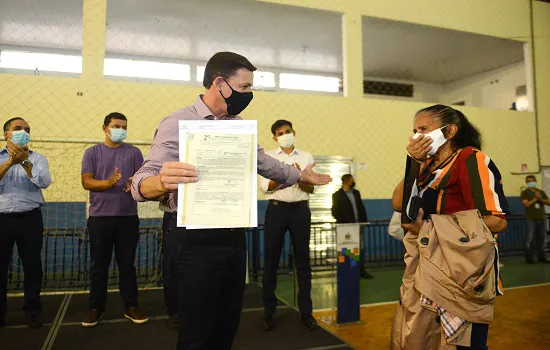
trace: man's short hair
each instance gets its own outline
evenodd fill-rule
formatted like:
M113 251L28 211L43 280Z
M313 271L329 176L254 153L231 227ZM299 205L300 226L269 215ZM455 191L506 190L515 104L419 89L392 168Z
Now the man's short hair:
M3 125L3 130L5 131L9 131L12 122L18 120L23 120L24 122L24 119L20 117L14 117L5 122L4 127Z
M104 126L106 126L106 127L110 124L113 119L127 121L127 118L122 113L116 112L114 112L107 115L104 120Z
M231 52L218 52L210 58L205 68L203 80L203 85L207 90L211 87L215 79L219 76L224 77L222 78L227 79L236 74L236 71L242 68L245 68L253 72L257 69L247 58L238 54Z
M286 120L278 120L272 125L271 130L272 134L275 135L277 130L282 127L288 125L292 131L293 127L293 126L291 122Z
M352 177L354 176L350 174L346 174L342 176L341 181L342 179L342 184L346 183L351 177Z
M525 179L526 183L529 179L532 179L536 181L536 177L533 175L529 175L528 176L527 175Z

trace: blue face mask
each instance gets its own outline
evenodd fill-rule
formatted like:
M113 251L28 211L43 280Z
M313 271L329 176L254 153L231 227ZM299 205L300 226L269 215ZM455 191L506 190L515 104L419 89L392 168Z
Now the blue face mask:
M531 181L532 182L528 182L527 185L529 188L536 188L537 182Z
M12 132L11 142L12 142L17 145L22 147L26 145L27 145L30 140L30 135L24 130L20 130L16 131Z
M127 135L127 131L123 129L119 128L112 128L111 127L109 136L112 141L116 143L120 143L124 141L126 139Z

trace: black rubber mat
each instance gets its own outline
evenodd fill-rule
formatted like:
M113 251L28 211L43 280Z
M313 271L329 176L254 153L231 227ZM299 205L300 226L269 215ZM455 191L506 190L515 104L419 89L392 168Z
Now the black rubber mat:
M246 286L243 304L243 309L248 309L261 308L263 307L262 294L262 288L257 284L248 284ZM279 299L279 305L285 305Z
M234 349L251 350L278 350L282 349L289 350L307 349L341 344L345 348L346 345L342 341L323 329L311 332L306 329L301 322L299 313L293 309L278 309L275 321L275 330L268 332L261 331L261 323L263 316L263 311L242 313L239 330L234 345Z
M23 297L8 297L6 319L7 326L22 325L26 325L25 313L22 310L24 303ZM42 305L42 316L44 324L51 324L54 320L63 299L66 295L50 295L41 297Z
M150 290L146 291L139 291L138 298L139 306L142 312L149 317L166 315L162 290ZM88 300L89 294L74 294L72 297L63 321L65 323L81 322L86 317L88 310ZM122 319L125 311L124 306L118 291L116 292L109 292L107 298L107 305L103 316L103 320Z
M164 320L152 321L142 325L137 325L125 320L124 322L116 323L99 323L95 328L83 328L79 326L61 326L57 334L53 347L54 350L68 350L72 349L85 350L110 349L130 349L134 350L165 349L175 349L177 340L177 330L168 329Z
M50 326L44 326L37 329L29 329L26 327L13 329L7 328L0 328L0 349L5 350L40 350L50 330ZM67 349L72 349L75 347L71 347Z

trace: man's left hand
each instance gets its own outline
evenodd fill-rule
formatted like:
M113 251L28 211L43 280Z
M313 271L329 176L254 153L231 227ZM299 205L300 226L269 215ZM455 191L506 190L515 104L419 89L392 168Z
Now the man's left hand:
M18 164L25 160L27 160L29 156L29 149L27 145L23 146L23 147L16 145L8 139L7 144L7 148L10 155L14 160L14 162Z
M126 181L125 185L124 192L128 193L131 192L131 188L133 179L133 177L131 177Z
M315 185L319 186L328 184L328 183L332 182L332 178L326 174L320 174L313 171L313 167L315 166L315 163L312 163L305 168L301 173L300 182L306 184Z

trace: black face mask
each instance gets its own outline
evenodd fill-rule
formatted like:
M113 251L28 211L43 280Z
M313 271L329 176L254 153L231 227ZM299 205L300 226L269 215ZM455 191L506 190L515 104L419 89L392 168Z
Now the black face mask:
M350 184L350 188L353 188L351 189L355 188L356 184L355 181Z
M232 94L228 97L224 97L220 90L221 97L223 97L227 105L227 111L230 116L235 116L242 112L249 104L253 98L253 92L239 92L233 89L229 83L224 79L226 83L230 88L232 90Z

